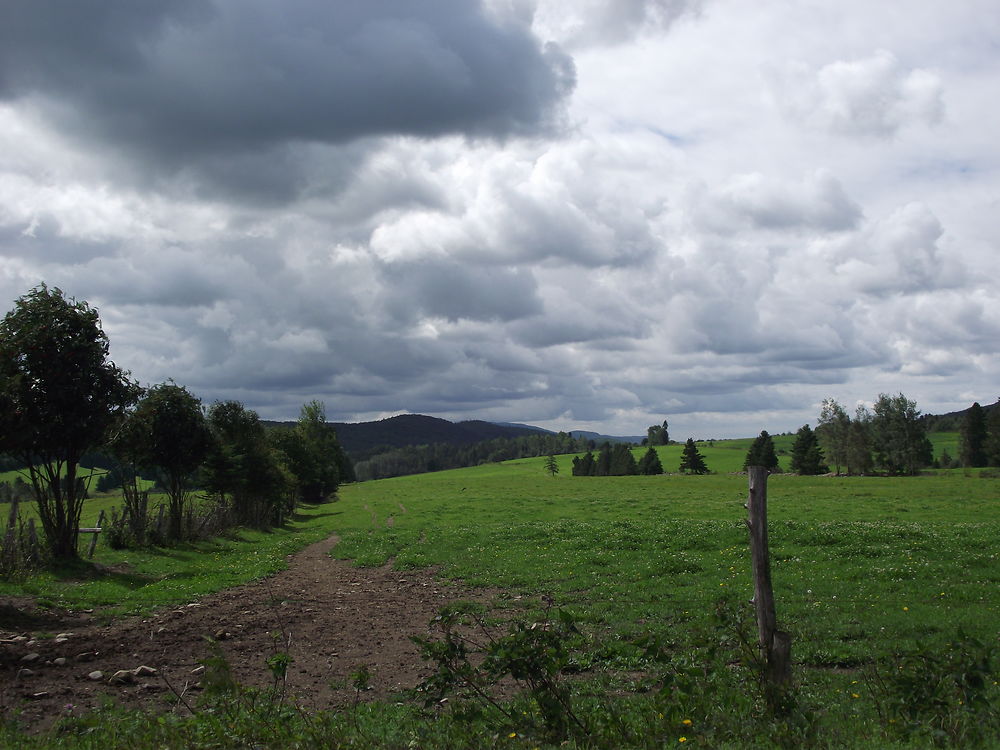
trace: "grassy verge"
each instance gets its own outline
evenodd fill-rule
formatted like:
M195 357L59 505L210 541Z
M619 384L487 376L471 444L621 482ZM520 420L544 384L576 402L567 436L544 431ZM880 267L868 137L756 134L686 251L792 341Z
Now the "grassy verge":
M34 596L44 606L72 609L97 609L107 616L144 613L161 606L189 602L206 594L263 577L284 568L286 556L333 533L341 510L337 502L322 505L302 507L285 527L266 532L243 529L231 537L173 547L142 550L113 550L99 543L93 560L57 569L35 573L15 581L0 581L0 596ZM86 515L96 518L100 506L114 502L113 497L87 501Z

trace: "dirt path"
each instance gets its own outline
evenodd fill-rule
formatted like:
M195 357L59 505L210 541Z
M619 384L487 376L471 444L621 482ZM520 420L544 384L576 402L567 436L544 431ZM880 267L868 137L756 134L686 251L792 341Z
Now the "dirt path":
M166 683L194 701L200 688L199 662L210 654L204 637L215 637L227 657L238 682L250 685L268 685L271 677L265 660L277 651L287 651L293 659L287 674L288 689L305 707L324 708L350 703L355 698L349 676L364 664L371 672L369 697L385 697L416 684L427 670L409 636L427 632L428 624L443 604L454 598L488 600L490 592L472 591L436 579L432 571L393 571L391 567L357 568L328 556L336 538L311 545L289 559L289 568L267 579L219 592L186 606L160 611L149 617L124 619L105 626L94 625L89 614L50 615L33 610L30 602L0 603L0 714L20 709L22 719L40 728L66 712L79 713L99 705L106 694L122 705L164 710L172 694ZM115 685L109 682L117 670L133 670L142 665L158 670ZM97 670L103 674L99 680L88 677Z

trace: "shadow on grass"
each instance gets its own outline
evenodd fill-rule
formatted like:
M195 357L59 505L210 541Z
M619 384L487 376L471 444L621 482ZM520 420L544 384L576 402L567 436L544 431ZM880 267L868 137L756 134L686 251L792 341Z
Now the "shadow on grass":
M126 565L114 566L110 567L99 563L81 560L62 564L51 569L53 576L59 581L70 582L110 581L122 586L133 589L142 587L156 581L157 577L135 573L128 569Z

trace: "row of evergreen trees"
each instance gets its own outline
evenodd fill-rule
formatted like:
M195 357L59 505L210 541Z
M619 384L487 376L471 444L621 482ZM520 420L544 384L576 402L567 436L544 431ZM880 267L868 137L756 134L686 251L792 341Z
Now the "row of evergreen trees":
M606 442L601 446L596 458L591 450L581 456L574 457L572 463L572 476L658 475L665 473L658 452L651 444L640 460L636 461L629 444L620 443L612 445ZM689 438L683 448L679 471L683 473L702 474L708 473L708 468L693 439Z

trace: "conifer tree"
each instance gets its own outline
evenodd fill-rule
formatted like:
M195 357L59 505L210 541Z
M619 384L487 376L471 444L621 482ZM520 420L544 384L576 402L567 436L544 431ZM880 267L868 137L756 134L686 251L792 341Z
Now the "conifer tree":
M695 474L704 474L708 473L708 468L702 455L698 450L696 445L692 438L688 438L683 449L679 470L683 473L688 472Z
M774 447L773 440L765 429L754 441L746 456L743 467L745 471L749 466L762 466L766 468L771 472L779 470L779 464L776 452Z
M662 463L656 450L651 445L638 463L638 470L641 475L658 475L664 473Z
M987 465L986 445L987 435L987 428L985 415L980 403L976 402L965 412L960 432L960 450L959 455L962 466L969 468L982 467Z
M801 475L815 475L827 472L828 468L823 461L823 453L815 433L807 424L798 429L792 448L791 470Z

